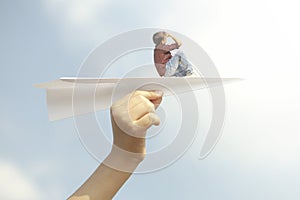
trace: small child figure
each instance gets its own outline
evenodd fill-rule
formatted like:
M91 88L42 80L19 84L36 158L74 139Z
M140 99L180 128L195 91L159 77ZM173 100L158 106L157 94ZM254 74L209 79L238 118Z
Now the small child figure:
M187 59L183 52L179 51L173 56L172 57L171 51L175 49L178 49L182 44L179 40L170 34L166 32L160 31L162 32L158 32L153 35L153 41L156 45L154 51L154 58L155 66L160 76L171 77L180 77L189 76L193 75L193 69L191 64ZM175 43L167 45L166 43L168 37L172 38L175 42Z

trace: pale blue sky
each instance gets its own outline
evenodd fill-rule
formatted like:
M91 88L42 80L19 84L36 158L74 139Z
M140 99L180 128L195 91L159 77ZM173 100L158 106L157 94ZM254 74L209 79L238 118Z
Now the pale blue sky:
M212 154L206 160L198 160L200 141L196 140L185 156L168 168L152 173L132 176L114 199L203 199L207 200L240 199L273 199L299 199L300 159L299 113L300 109L299 75L300 29L298 25L299 13L299 3L293 0L279 1L260 0L246 1L235 0L223 1L219 0L207 1L146 1L126 0L121 3L105 0L101 1L89 0L83 2L67 0L31 1L15 1L1 0L0 5L0 53L1 92L0 105L1 110L0 143L0 199L14 200L19 199L65 199L85 180L98 164L85 150L78 139L72 119L53 122L48 121L44 90L33 88L34 84L55 79L62 76L75 76L80 65L92 49L114 35L137 28L151 27L171 29L186 35L194 40L208 52L223 77L236 77L247 78L244 82L226 86L227 108L226 120L222 137ZM204 124L208 122L203 118Z

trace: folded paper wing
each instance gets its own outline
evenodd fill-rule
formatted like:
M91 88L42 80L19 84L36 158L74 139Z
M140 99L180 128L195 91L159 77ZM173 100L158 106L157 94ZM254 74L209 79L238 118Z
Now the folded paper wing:
M47 95L47 101L49 120L53 121L84 114L109 108L114 101L130 92L138 89L147 90L162 90L165 96L183 93L201 89L220 85L226 83L241 80L237 78L204 78L200 77L178 78L174 77L142 78L78 78L67 77L49 82L36 85L36 87L46 89Z

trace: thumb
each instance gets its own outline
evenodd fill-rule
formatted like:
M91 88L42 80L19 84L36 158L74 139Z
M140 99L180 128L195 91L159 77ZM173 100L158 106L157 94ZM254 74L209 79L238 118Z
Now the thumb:
M148 129L150 126L155 125L156 125L156 126L160 124L160 118L154 113L147 113L147 114L140 118L139 120L135 121L135 124L141 127Z

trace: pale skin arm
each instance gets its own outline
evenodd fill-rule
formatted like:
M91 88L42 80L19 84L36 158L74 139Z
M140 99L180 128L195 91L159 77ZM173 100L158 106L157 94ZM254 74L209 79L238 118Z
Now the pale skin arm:
M168 33L167 32L167 37L168 37L172 38L175 42L175 44L176 42L179 47L182 45L182 42L172 35Z
M146 153L145 140L146 130L153 125L159 125L160 121L159 117L155 113L155 109L158 107L162 100L162 92L158 91L136 91L119 100L111 106L111 117L113 132L113 146L111 152L90 177L86 181L68 200L104 200L112 199L118 191L131 175L135 169L143 160Z

